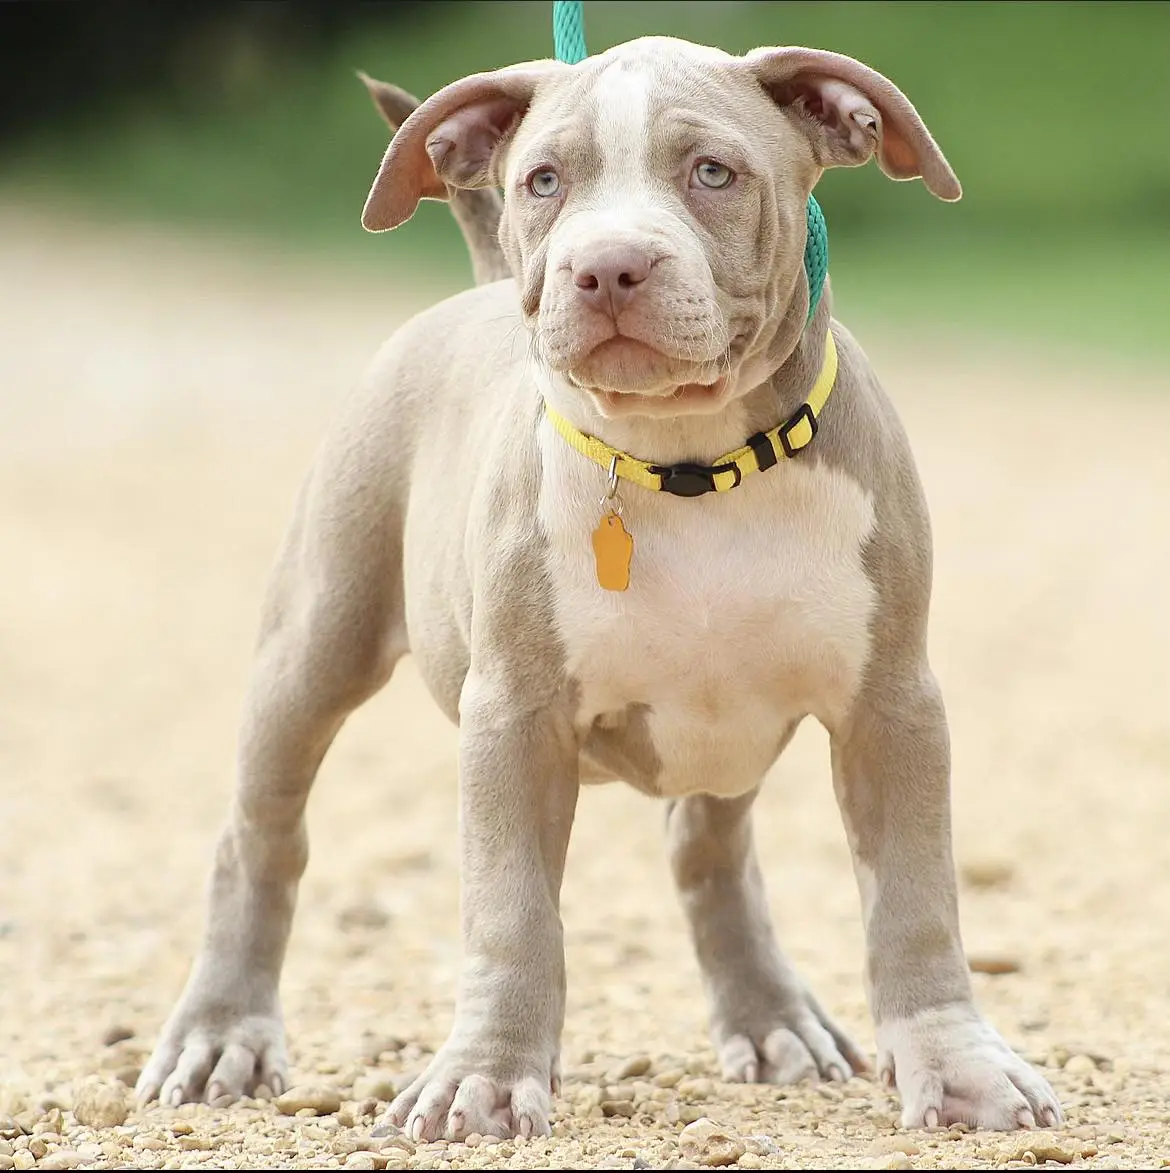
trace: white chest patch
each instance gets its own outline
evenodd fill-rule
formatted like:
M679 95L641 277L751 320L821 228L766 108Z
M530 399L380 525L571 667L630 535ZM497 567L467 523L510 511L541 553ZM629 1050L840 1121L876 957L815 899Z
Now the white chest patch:
M634 541L628 591L606 592L597 582L591 536L601 517L605 472L570 448L546 425L540 430L544 476L540 515L549 537L557 621L571 675L579 687L578 729L585 740L586 775L618 777L666 797L702 792L731 797L757 785L779 751L793 722L811 714L831 729L847 712L866 664L874 593L862 563L862 549L874 526L873 497L847 475L820 464L789 462L750 477L730 492L685 500L622 483L624 522Z

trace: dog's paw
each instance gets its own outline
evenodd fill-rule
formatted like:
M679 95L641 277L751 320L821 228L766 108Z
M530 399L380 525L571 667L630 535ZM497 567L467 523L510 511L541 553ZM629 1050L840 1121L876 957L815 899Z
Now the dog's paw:
M156 1098L166 1107L194 1101L223 1104L252 1093L263 1084L276 1096L287 1088L287 1057L283 1024L278 1016L243 1015L234 1016L221 1011L187 1011L181 1005L166 1026L134 1089L140 1106Z
M878 1027L879 1072L887 1086L896 1086L903 1101L902 1125L910 1129L961 1123L973 1128L1004 1131L1037 1127L1055 1127L1062 1121L1058 1099L1044 1078L1020 1058L969 1003L922 1012L914 1017L890 1021Z
M804 994L796 1008L772 1014L763 1021L720 1031L722 1038L718 1051L723 1077L727 1082L789 1084L817 1078L843 1082L854 1074L868 1069L869 1065L863 1053L842 1030L826 1016L814 999Z
M402 1130L416 1142L441 1139L462 1140L473 1133L507 1138L550 1135L551 1094L557 1080L554 1073L506 1078L484 1074L485 1067L466 1054L440 1050L424 1072L393 1101L382 1121ZM527 1065L516 1065L512 1070L524 1070Z

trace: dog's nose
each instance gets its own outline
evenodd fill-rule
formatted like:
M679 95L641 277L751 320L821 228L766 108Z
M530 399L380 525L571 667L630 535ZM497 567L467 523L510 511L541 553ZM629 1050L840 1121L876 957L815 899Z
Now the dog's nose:
M593 307L609 312L615 317L624 309L636 291L648 278L654 263L653 258L643 250L631 245L611 245L575 259L572 265L572 275L581 297Z

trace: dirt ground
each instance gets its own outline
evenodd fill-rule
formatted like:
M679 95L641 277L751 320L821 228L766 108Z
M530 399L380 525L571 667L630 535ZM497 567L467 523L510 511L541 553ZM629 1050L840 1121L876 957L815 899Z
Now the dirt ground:
M660 809L622 786L590 790L581 801L563 898L569 979L564 1088L552 1140L477 1147L371 1141L369 1108L445 1038L458 965L455 736L405 662L388 688L348 724L327 762L309 810L313 848L282 986L296 1081L341 1099L340 1111L287 1117L268 1104L131 1113L125 1124L94 1089L133 1078L182 984L201 925L205 876L230 793L234 730L262 585L301 473L332 410L408 303L401 285L353 280L235 251L213 253L145 232L95 232L6 209L0 219L0 1169L94 1167L685 1167L704 1155L681 1143L684 1123L705 1116L730 1135L721 1153L742 1167L1013 1167L1056 1159L1101 1169L1170 1166L1170 730L1170 386L1164 372L1009 348L988 337L936 338L927 345L851 319L907 421L932 506L937 548L932 647L952 721L957 850L968 953L1017 972L974 977L982 1008L1059 1089L1068 1125L1052 1134L896 1133L897 1102L873 1082L785 1089L722 1085L707 1042L700 986L666 871ZM868 1047L857 897L831 791L824 734L807 726L773 774L758 811L764 866L782 939L819 996Z

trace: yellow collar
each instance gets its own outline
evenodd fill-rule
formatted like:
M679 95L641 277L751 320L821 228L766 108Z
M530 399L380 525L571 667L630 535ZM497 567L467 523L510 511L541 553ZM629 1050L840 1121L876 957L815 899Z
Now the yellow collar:
M751 436L744 446L721 457L711 467L690 463L661 466L638 459L579 430L545 401L545 412L553 427L570 445L611 474L653 491L663 491L684 497L693 497L712 492L725 492L739 485L745 474L770 469L781 457L790 458L810 444L817 431L817 419L833 388L837 372L837 354L831 330L827 332L823 365L808 398L789 418L773 429Z

